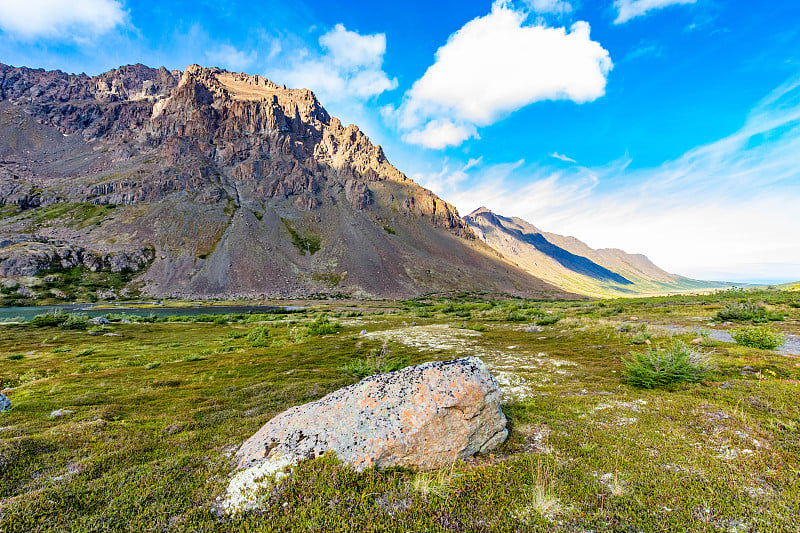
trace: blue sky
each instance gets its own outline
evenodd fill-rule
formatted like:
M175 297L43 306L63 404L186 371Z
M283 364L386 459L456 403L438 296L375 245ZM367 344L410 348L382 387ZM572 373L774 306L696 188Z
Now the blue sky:
M396 2L326 1L287 2L87 0L0 0L0 63L96 74L129 62L179 69L193 63L261 74L279 83L313 89L331 114L361 127L397 167L459 208L463 215L482 204L506 216L521 216L546 231L575 235L595 247L617 247L645 254L668 270L695 277L744 281L788 281L800 279L800 2L770 0L756 4L741 0L559 0Z

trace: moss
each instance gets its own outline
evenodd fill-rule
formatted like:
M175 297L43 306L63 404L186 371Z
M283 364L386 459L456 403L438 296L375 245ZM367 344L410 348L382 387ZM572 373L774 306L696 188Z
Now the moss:
M291 222L286 219L280 218L289 233L293 244L297 248L301 255L307 254L312 255L321 249L321 238L317 235L311 234L303 235L295 229Z

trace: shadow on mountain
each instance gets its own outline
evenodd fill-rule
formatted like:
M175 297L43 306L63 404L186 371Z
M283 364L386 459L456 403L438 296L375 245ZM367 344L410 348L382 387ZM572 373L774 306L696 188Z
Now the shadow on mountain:
M532 234L515 229L511 229L501 225L502 230L515 237L519 240L532 246L542 253L550 257L566 268L572 271L600 281L613 282L625 285L633 285L633 282L618 274L582 256L577 255L551 243L541 233Z

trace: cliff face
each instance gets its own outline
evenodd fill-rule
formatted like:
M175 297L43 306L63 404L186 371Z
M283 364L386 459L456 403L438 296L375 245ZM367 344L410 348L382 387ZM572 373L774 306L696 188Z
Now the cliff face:
M344 126L329 115L309 90L283 88L263 78L191 65L183 72L132 65L92 77L0 65L0 275L9 277L33 274L65 262L89 267L83 257L107 258L103 264L142 272L138 279L146 293L162 296L205 297L301 296L316 292L343 292L364 296L410 296L429 291L479 289L532 294L553 289L501 259L479 240L453 207L399 172L356 126Z

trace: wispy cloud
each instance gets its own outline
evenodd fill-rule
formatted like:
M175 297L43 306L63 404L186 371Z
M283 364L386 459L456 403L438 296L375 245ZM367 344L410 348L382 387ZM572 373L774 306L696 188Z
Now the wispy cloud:
M690 4L694 4L698 0L614 0L614 6L617 11L617 17L614 22L616 24L622 24L634 18L646 15L648 12L673 5Z
M554 152L549 154L550 157L566 162L573 163L577 163L577 161L565 155L557 153L558 152Z
M467 139L477 135L479 127L494 123L516 110L538 101L549 100L571 100L578 103L592 101L604 95L607 76L613 66L608 51L590 37L590 25L584 21L576 22L569 29L548 27L541 22L528 23L529 12L499 1L494 3L490 13L469 22L449 37L448 42L437 51L435 61L405 95L402 105L384 114L393 118L407 142L437 149L458 145ZM560 2L533 2L554 9Z
M800 262L800 246L796 245L800 229L800 91L800 75L775 89L752 110L744 126L732 135L694 149L675 159L655 168L632 169L627 156L602 167L589 168L573 165L566 169L540 164L506 164L477 168L444 196L464 213L483 205L504 215L519 216L547 230L576 236L596 247L619 247L631 252L644 252L658 264L679 273L703 277L713 272L728 273L729 280L738 271L738 279L777 278L766 271L759 276L752 265L782 264L781 276Z

